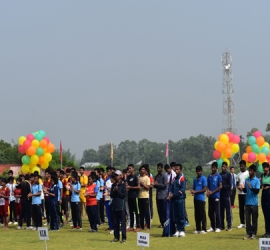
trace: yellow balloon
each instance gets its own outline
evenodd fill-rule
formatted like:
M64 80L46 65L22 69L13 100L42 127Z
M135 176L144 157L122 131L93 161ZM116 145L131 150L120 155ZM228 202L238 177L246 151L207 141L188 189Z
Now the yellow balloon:
M215 142L214 147L217 151L217 146L219 142L217 142L219 141Z
M266 142L263 144L263 148L265 146L269 148L269 144L270 143Z
M224 143L227 144L229 141L229 137L225 134L223 134L221 135L219 140Z
M44 169L44 170L48 168L49 164L48 162L45 162L41 164L41 168Z
M24 136L20 136L18 140L18 143L21 145L23 145L23 143L26 139L26 137Z
M39 161L39 157L36 155L32 155L30 159L31 164L36 165L38 162Z
M231 147L231 148L233 152L233 153L237 153L239 150L239 145L237 144L233 144Z
M32 168L32 171L30 172L34 173L35 171L39 172L37 173L40 174L40 168L36 166L37 167Z
M30 171L29 166L30 165L24 164L22 166L22 172L24 173L28 173Z
M228 164L228 168L230 165L230 161L226 158L222 160Z
M246 165L248 167L252 165L254 163L247 162Z
M49 153L45 153L44 156L44 161L46 162L50 162L52 159L52 155Z
M31 143L31 145L35 147L36 148L38 148L40 143L39 142L38 140L33 140Z

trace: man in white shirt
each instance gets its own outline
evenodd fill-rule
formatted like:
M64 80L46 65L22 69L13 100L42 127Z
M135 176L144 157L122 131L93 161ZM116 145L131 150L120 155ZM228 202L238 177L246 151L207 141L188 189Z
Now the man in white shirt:
M9 206L10 212L10 216L9 225L14 223L14 225L18 225L17 218L15 207L15 202L14 191L16 187L16 184L14 184L14 177L12 176L8 178L8 183L5 185L9 188L10 192L9 202L10 202Z
M240 171L237 175L237 182L238 196L239 204L239 208L240 226L239 224L238 228L245 228L245 208L246 194L242 191L241 191L245 184L245 181L248 177L249 179L249 173L246 169L246 161L242 160L239 162L240 166Z

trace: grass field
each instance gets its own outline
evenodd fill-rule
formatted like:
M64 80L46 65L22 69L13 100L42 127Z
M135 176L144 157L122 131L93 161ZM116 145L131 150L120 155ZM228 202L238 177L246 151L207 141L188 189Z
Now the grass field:
M204 235L194 235L195 226L193 210L193 198L187 193L186 206L190 222L190 226L186 228L186 237L181 238L165 237L161 237L162 229L157 228L159 224L157 212L154 209L154 217L150 234L150 249L161 249L165 250L184 249L210 249L227 250L234 249L239 250L244 249L246 250L251 249L253 250L258 249L259 244L257 240L244 240L242 239L245 234L245 229L241 229L235 228L239 225L238 208L233 209L233 229L231 232L223 231L220 233L208 233ZM69 225L67 225L58 232L49 232L50 241L47 241L48 250L101 249L142 249L136 246L136 233L130 231L127 235L127 241L125 244L115 243L110 243L110 240L113 239L113 235L111 235L106 231L107 225L101 226L98 232L93 234L88 232L89 226L87 219L83 218L83 231L71 231ZM37 231L17 230L14 226L10 226L8 230L0 229L0 249L26 249L37 250L44 249L44 242L39 240ZM261 207L259 207L259 219L258 236L260 237L264 232L264 222ZM207 228L209 228L210 223L208 218L207 221ZM236 198L236 206L239 204Z

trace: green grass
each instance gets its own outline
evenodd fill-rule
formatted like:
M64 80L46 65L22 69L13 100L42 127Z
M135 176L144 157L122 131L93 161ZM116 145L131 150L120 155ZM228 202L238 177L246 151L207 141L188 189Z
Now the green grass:
M156 209L154 211L154 217L150 234L150 249L161 249L165 250L184 249L194 249L199 250L210 249L227 250L234 249L239 250L258 249L258 240L247 240L245 241L242 239L245 234L245 229L238 229L236 228L239 224L238 208L233 209L233 229L231 232L221 231L221 233L208 233L204 235L194 235L195 225L193 209L193 198L187 193L186 206L190 222L190 226L186 228L186 237L181 238L165 237L161 237L162 229L156 228L159 224ZM127 235L127 243L123 244L117 243L110 243L110 240L114 237L105 230L107 225L100 227L98 232L93 234L87 232L89 227L88 221L84 217L83 222L83 231L71 231L69 225L67 225L58 232L49 232L50 241L47 241L48 250L70 250L79 249L77 250L90 249L142 249L136 246L136 233L130 231ZM14 226L10 226L8 230L0 229L0 249L29 249L33 250L38 249L44 249L44 242L39 240L37 231L17 230ZM261 236L264 232L264 222L261 207L259 208L258 236ZM207 227L209 228L210 222L207 217ZM236 206L238 206L237 196L236 198Z

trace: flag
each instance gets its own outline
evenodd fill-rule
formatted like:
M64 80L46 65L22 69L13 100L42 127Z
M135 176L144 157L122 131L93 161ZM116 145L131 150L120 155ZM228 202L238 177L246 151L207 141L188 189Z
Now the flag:
M62 143L60 139L60 161L62 165Z
M111 148L110 157L113 161L114 156L113 153L113 143L111 141Z
M166 149L166 157L168 157L169 147L169 140L167 140Z

